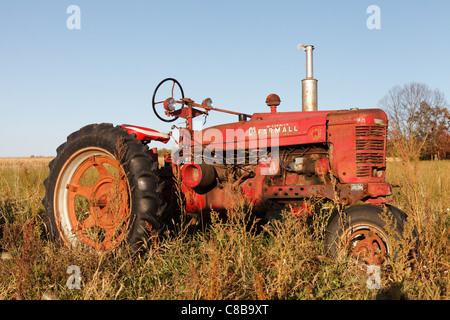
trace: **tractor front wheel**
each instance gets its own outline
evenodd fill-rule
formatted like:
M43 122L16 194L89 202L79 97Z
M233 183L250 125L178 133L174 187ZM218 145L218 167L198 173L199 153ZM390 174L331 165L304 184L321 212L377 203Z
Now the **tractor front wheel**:
M335 257L341 254L349 254L365 262L370 265L380 265L384 263L389 256L392 256L392 240L397 240L402 236L407 215L397 208L389 206L381 207L369 204L351 206L342 212L335 212L330 218L325 237L325 245L331 255ZM388 220L392 227L388 228L387 225Z

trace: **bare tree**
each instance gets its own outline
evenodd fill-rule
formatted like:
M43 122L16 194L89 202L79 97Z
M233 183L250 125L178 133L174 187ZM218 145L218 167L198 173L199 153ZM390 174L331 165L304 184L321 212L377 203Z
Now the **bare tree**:
M427 121L427 115L430 110L435 110L436 108L445 109L447 102L443 94L438 89L432 90L426 85L422 83L412 82L403 86L396 86L391 89L386 96L381 99L379 103L388 115L389 121L389 142L399 156L411 159L419 159L426 143L429 142L429 137L436 125Z

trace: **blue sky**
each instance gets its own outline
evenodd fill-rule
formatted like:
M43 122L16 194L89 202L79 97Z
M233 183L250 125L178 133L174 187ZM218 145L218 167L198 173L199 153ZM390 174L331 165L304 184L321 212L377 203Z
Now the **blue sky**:
M245 1L192 1L81 0L39 1L0 0L0 157L14 157L35 155L54 156L57 148L70 133L87 124L105 122L117 124L127 123L149 127L164 132L170 131L171 124L158 121L151 109L151 98L155 87L164 78L173 77L179 80L187 96L199 102L208 97L212 98L215 106L248 113L269 111L264 100L269 93L276 93L282 98L278 111L301 110L301 81L305 76L305 53L296 49L298 42L314 45L314 75L318 80L318 110L377 107L378 101L395 85L402 85L412 81L423 82L433 89L440 89L450 100L450 1L409 1ZM70 5L78 5L81 10L81 30L69 30L65 21L71 15L65 12ZM369 5L378 5L381 11L381 29L369 30L365 24L370 15L366 11ZM205 126L236 121L236 116L211 112ZM165 147L159 142L151 146Z

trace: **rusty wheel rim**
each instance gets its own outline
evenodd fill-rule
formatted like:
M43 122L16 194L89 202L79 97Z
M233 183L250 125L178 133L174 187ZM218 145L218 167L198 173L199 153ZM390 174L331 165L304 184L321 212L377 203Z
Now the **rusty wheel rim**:
M373 226L361 226L357 227L353 227L348 236L348 248L351 255L371 265L381 265L386 259L388 252L388 247L385 240L386 238L380 230Z
M81 244L92 248L98 251L107 251L116 247L124 239L130 218L130 197L128 180L122 167L112 155L102 149L91 148L81 150L67 161L58 179L56 197L55 201L59 223L60 232L65 236L65 241L73 245Z

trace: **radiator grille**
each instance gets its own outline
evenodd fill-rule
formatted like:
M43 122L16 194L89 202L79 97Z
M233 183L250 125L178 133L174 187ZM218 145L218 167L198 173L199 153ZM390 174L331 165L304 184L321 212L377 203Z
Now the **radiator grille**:
M362 165L383 165L384 161L384 157L383 154L369 153L357 153L356 156L356 163Z
M385 127L377 126L359 126L355 127L355 136L358 137L385 137L386 129Z
M384 150L384 140L366 139L362 140L356 140L356 150L358 151L371 150Z
M357 177L370 177L372 172L373 167L385 167L385 151L386 131L386 127L380 126L357 126L355 129L355 138L356 160L356 173Z
M357 167L357 172L356 170L357 177L369 177L371 174L371 168L366 166L360 166L362 167Z

